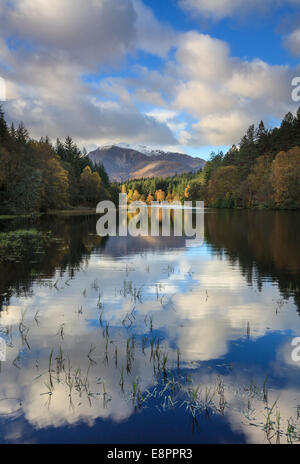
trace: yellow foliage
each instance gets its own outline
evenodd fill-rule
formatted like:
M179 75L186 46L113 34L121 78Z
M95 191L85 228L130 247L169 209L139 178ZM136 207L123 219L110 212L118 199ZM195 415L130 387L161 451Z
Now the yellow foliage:
M165 192L162 190L160 189L155 192L155 197L157 201L161 202L165 200Z
M80 177L80 183L83 195L87 201L95 201L100 200L101 188L101 178L97 172L92 172L90 167L86 166L83 171Z
M147 204L151 204L154 200L154 198L152 194L151 195L151 191L148 195L147 200L146 199Z
M188 186L186 187L184 193L184 197L187 199L189 199L190 193L190 185L186 185Z
M134 190L134 192L132 196L132 200L133 202L138 201L142 200L141 199L141 196L139 192L137 191L139 190Z
M300 208L300 147L296 147L286 152L279 152L272 164L272 170L271 179L274 191L274 197L275 203L278 207L291 208Z

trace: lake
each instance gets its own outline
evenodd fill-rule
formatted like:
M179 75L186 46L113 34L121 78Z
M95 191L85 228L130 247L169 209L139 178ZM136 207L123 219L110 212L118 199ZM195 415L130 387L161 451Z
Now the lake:
M96 215L50 215L35 219L0 220L0 233L25 228L51 232L55 240L43 250L0 263L0 336L6 341L6 361L1 362L0 383L0 443L168 443L172 444L215 443L276 443L297 442L300 438L300 361L294 358L293 338L300 337L300 213L294 212L207 210L205 214L205 239L202 246L187 247L184 237L119 237L102 238L96 235Z

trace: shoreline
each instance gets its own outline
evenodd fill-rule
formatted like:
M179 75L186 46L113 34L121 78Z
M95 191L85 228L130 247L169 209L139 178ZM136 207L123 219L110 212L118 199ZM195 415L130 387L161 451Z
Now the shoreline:
M72 209L54 210L50 210L46 212L33 213L29 213L25 214L24 213L16 214L0 214L0 221L4 220L23 219L36 219L48 215L52 216L65 215L97 215L96 208L89 208L84 208ZM211 206L205 206L204 210L227 211L242 211L273 212L299 212L300 209L266 208L245 208L241 207L235 208L219 208ZM192 209L196 209L193 206Z

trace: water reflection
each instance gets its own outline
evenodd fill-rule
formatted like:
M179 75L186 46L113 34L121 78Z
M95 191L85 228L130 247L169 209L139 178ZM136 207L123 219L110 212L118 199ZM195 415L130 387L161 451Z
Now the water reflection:
M1 438L3 442L43 441L77 441L68 435L68 424L85 436L85 441L110 442L128 440L128 429L135 435L142 426L144 433L141 441L155 441L157 427L166 420L169 426L161 429L161 441L212 442L224 441L241 442L284 441L296 438L294 428L298 410L299 366L291 361L291 338L299 335L299 243L296 236L298 217L296 213L209 212L205 216L205 245L199 248L185 248L185 238L118 238L100 239L95 233L95 217L70 217L42 218L35 226L41 230L51 230L57 239L43 257L33 256L31 262L12 263L1 268L1 291L2 305L0 329L8 344L7 361L1 365L0 404ZM13 228L32 225L6 223L2 228ZM189 417L189 425L182 431L184 418ZM138 421L145 416L152 427ZM211 431L207 421L208 416L215 426ZM52 438L42 434L53 429Z

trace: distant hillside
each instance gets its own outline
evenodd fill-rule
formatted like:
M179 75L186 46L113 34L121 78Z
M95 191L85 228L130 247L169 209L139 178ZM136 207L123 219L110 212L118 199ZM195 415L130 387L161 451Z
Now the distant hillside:
M166 177L187 172L194 172L204 167L205 161L200 158L194 158L186 154L165 152L156 150L146 149L144 146L142 151L126 146L111 145L100 147L96 150L89 153L88 156L93 163L97 164L102 163L109 176L112 181L120 182L136 178L162 177Z

